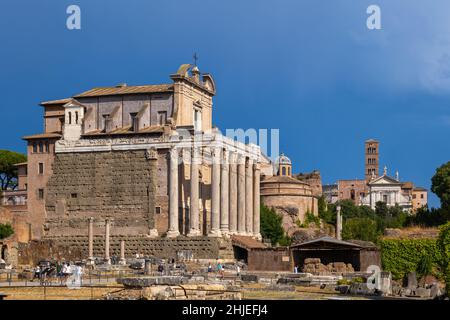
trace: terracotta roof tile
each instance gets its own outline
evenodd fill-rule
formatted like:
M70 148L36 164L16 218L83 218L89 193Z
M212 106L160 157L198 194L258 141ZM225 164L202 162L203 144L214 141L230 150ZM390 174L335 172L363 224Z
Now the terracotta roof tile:
M98 87L79 94L74 96L73 98L106 96L114 95L137 94L154 93L173 92L173 84L159 84L157 85L128 86L104 87Z
M39 134L27 136L22 137L23 140L39 139L52 138L60 138L61 136L61 134L55 133L41 133L43 134Z
M257 240L250 237L233 235L231 238L233 243L233 244L237 245L246 249L261 248L268 248L261 242L257 241Z
M62 105L67 103L72 99L70 98L64 98L66 99L54 100L42 102L40 104L41 106L54 105Z

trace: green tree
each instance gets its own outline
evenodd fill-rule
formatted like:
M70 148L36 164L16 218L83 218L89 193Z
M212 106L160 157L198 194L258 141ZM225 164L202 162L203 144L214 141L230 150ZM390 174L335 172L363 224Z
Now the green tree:
M0 190L15 189L17 186L17 168L15 164L27 161L26 160L26 156L22 154L6 150L0 150Z
M282 217L277 214L274 210L263 205L261 205L260 217L261 225L261 233L263 238L269 239L274 246L278 243L285 245L289 242L288 238L285 234L284 230L282 226Z
M0 224L0 239L2 239L6 238L10 236L15 232L10 224Z
M407 218L407 225L416 225L426 227L434 227L439 226L446 223L446 222L450 221L450 209L438 208L433 208L429 209L428 207L423 207L418 209L415 215L412 215Z
M375 205L375 213L377 217L381 217L384 218L389 216L389 209L386 203L381 201L377 201Z
M318 205L319 209L319 218L329 224L334 225L336 224L336 204L326 204L325 200L325 199L326 198L322 197L318 200L323 199L322 200L325 204L324 205L319 203Z
M433 193L434 193L440 198L441 204L441 208L450 210L450 161L436 169L436 173L432 178L432 185L431 189Z
M327 210L327 203L325 197L323 195L318 198L318 209L319 215L325 213Z
M352 218L359 217L360 213L359 211L359 207L351 200L342 200L338 202L341 207L341 212L344 218Z
M346 220L345 221L343 227L342 234L342 238L345 240L354 239L359 240L376 242L381 234L378 229L376 221L369 218L351 218Z
M446 285L446 289L447 295L450 295L450 222L448 222L440 227L440 231L437 242L438 249L440 250L442 257L441 268L442 266L442 271Z

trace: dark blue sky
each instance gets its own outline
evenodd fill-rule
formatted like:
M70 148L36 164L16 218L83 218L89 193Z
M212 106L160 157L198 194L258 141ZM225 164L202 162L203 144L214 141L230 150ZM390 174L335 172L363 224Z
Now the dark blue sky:
M96 86L107 86L125 82L131 85L170 82L169 74L175 72L179 64L192 62L193 51L199 52L199 68L214 75L218 89L215 100L214 123L221 128L280 128L281 150L293 160L295 172L321 170L324 184L341 179L362 178L364 174L363 141L368 138L380 139L381 166L387 165L390 175L399 170L402 179L414 181L417 185L430 188L430 180L436 168L450 159L450 1L391 0L267 1L263 0L191 1L187 0L115 1L15 0L2 3L0 13L0 79L1 101L0 148L25 152L25 145L20 136L42 132L42 109L37 105L41 101L67 97ZM66 8L72 4L80 5L82 12L82 30L70 32L66 27ZM382 30L368 30L366 26L366 9L371 3L381 6ZM437 207L438 199L432 194L430 204Z

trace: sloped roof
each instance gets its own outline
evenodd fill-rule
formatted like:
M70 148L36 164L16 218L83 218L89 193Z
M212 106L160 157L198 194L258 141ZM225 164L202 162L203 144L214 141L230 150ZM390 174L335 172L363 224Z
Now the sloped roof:
M123 85L125 86L105 87L100 87L94 88L79 94L75 95L74 98L89 97L107 96L114 95L139 94L151 93L155 93L172 92L174 87L173 88L173 84L159 84L155 85L151 85L131 86Z
M60 138L61 136L61 134L57 133L41 133L43 134L39 134L27 136L22 137L23 140L39 139L54 138Z
M380 182L383 180L387 182L387 184L403 185L403 183L399 181L394 178L390 177L386 175L383 175L375 179L370 181L370 182L367 184L372 185L382 184L378 182Z
M407 189L411 189L415 186L414 185L413 183L408 181L409 182L404 182L402 186L402 188Z
M234 235L231 238L234 246L235 245L236 245L245 249L261 249L268 248L263 243L251 237Z
M66 98L64 99L54 100L41 102L40 104L41 106L56 105L63 105L67 103L72 99L70 98Z
M336 239L336 238L328 236L325 236L297 244L291 245L292 248L299 248L306 247L313 244L323 243L326 244L330 244L355 248L360 248L364 247L358 244L346 241Z

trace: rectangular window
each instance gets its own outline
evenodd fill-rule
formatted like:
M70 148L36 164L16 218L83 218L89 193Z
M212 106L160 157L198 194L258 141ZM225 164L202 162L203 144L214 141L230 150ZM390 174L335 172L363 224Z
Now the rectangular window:
M197 131L201 131L202 127L201 118L201 111L197 109L194 109L194 130Z
M78 194L77 196L77 193L73 193L71 194L71 198L73 198L73 199L77 198Z
M40 200L44 199L44 189L38 189L38 199Z
M138 132L139 128L139 125L138 120L137 113L130 113L131 121L131 130L134 132Z
M421 199L424 199L424 194L421 194Z
M48 153L49 151L49 144L47 140L45 143L45 152Z
M38 165L38 172L39 174L43 174L44 172L44 164L40 162Z
M167 112L165 111L161 111L159 112L158 113L158 124L162 126L163 125L166 123L167 119Z
M37 153L37 143L35 142L33 142L33 153Z
M112 122L110 118L109 114L104 114L103 116L102 114L103 120L103 131L106 132L107 132L113 128L111 128Z
M42 141L40 142L39 143L39 152L42 153L44 152L44 146Z
M160 214L161 212L161 207L157 206L156 208L155 206L155 210L156 214Z

